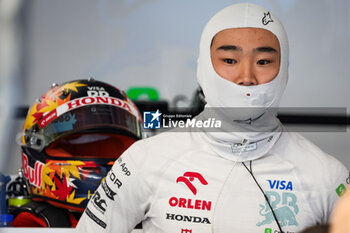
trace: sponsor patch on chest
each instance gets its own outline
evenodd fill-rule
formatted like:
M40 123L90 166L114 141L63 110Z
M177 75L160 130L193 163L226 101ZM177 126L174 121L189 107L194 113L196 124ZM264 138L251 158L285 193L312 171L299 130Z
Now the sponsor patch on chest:
M293 185L291 181L279 180L271 180L269 179L267 180L271 189L284 190L294 191L293 190Z

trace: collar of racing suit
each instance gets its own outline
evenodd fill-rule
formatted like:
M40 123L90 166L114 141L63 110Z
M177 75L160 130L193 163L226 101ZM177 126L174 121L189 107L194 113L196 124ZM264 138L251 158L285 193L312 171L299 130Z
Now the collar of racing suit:
M288 41L284 28L278 19L267 10L257 5L244 3L229 6L216 14L208 23L204 29L201 38L197 74L198 83L202 88L207 104L204 111L200 114L199 118L205 119L214 117L222 121L222 126L220 131L214 132L208 129L204 129L204 138L216 153L225 158L236 161L246 161L256 159L265 155L269 152L278 139L282 131L282 126L276 115L276 111L288 80ZM248 28L246 27L266 29L273 33L279 40L281 52L280 69L278 75L271 81L265 84L250 86L242 86L226 80L218 75L215 71L212 65L210 53L210 48L212 40L217 33L223 30L231 28Z
M257 159L267 154L280 137L283 130L283 127L279 120L274 115L273 111L269 111L264 114L257 120L250 122L231 122L226 119L224 115L220 114L220 109L212 108L206 106L204 110L197 118L197 120L205 121L209 119L215 119L215 121L221 121L221 127L217 129L206 128L202 128L204 140L208 143L214 152L224 158L237 162L243 162Z

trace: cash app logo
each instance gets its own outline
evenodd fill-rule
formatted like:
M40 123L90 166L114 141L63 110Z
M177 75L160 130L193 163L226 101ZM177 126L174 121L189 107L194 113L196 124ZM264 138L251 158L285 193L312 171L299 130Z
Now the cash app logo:
M272 233L272 229L270 228L265 228L265 233Z
M346 186L345 188L344 184L340 184L336 190L336 194L337 192L338 196L342 196L345 192L346 190Z

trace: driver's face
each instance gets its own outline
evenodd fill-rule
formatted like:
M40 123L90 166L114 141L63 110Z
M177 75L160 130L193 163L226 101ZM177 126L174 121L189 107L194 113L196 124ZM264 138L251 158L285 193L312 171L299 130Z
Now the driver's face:
M211 51L211 59L214 69L218 75L227 80L237 84L246 86L263 84L269 82L275 78L279 72L280 64L280 47L279 42L276 36L268 30L256 28L235 28L233 29L227 29L217 33L212 42Z

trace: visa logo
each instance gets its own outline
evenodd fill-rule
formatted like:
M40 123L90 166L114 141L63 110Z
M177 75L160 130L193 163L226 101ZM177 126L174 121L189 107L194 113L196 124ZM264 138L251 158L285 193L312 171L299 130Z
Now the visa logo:
M277 180L267 180L269 183L271 189L288 190L293 191L293 186L291 181Z

